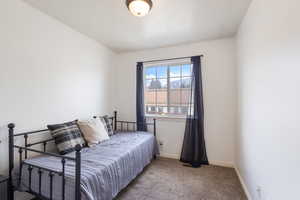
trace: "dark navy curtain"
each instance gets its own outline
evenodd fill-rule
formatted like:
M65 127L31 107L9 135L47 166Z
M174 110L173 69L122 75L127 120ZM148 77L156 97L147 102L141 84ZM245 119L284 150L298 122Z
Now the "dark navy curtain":
M144 100L144 83L143 78L144 74L143 69L143 63L139 62L137 63L136 78L136 112L137 130L140 131L147 131L146 119L145 115Z
M184 139L183 144L180 161L189 164L194 167L200 167L204 164L208 164L208 160L206 150L204 135L204 118L203 95L202 83L201 60L201 56L196 56L191 58L192 66L193 66L192 81L191 93L189 107L189 112L187 116L186 123Z

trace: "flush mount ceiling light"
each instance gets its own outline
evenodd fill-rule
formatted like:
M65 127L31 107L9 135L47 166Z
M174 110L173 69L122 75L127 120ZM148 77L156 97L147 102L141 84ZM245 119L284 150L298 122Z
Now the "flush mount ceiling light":
M151 9L153 4L151 0L126 0L126 4L130 12L135 16L142 17L148 14Z

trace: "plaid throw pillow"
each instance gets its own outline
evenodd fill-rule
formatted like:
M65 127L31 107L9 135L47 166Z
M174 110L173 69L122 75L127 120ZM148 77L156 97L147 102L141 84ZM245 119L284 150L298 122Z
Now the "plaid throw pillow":
M112 125L110 120L108 116L106 115L101 117L100 118L100 119L104 125L107 131L109 136L112 136L114 133Z
M79 130L76 120L71 122L69 122L61 124L49 125L47 126L49 130L50 130L52 135L55 140L56 145L61 155L66 154L71 152L75 150L75 145L79 144L84 147L85 142L81 134L80 128Z

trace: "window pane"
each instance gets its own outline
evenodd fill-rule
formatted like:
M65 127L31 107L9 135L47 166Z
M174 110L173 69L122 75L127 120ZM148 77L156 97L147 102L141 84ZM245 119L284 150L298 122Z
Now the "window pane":
M172 89L169 91L170 101L170 105L177 105L181 103L181 94L180 89Z
M170 114L180 114L180 111L178 106L171 106L169 110L170 110Z
M169 107L169 113L171 114L175 112L175 111L174 107Z
M155 114L156 112L156 106L151 105L147 105L146 108L146 112L150 114Z
M181 84L181 88L191 88L191 77L184 77L183 79L182 77Z
M184 104L188 104L190 103L191 95L191 89L189 88L185 88L181 90L181 103Z
M150 67L146 68L146 79L155 79L156 77L156 67Z
M161 67L157 67L157 78L167 78L167 66L159 66Z
M159 80L154 79L150 80L149 81L148 86L149 84L148 89L161 89L162 88L161 83Z
M167 107L165 106L158 106L158 112L161 113L167 113L168 111Z
M160 83L158 83L160 87L156 89L164 88L162 89L165 89L167 88L167 79L160 79L156 80Z
M167 90L163 89L159 90L157 90L157 104L167 106Z
M192 72L191 69L191 65L189 64L185 64L187 65L183 65L182 68L182 76L191 76L192 75L191 72Z
M181 114L185 114L184 115L188 114L189 107L187 106L181 106Z
M181 75L181 66L170 66L170 77L180 77Z
M153 66L145 68L145 108L147 114L158 114L169 113L175 115L186 115L188 111L191 98L191 90L190 92L191 84L192 66L193 65L189 64L178 65L168 66L167 65L161 66Z
M150 88L151 82L153 80L147 80L146 79L145 84L146 89L152 89Z
M181 79L179 78L170 78L170 89L182 88L181 87Z
M145 94L145 104L156 104L156 92L154 91L146 91Z

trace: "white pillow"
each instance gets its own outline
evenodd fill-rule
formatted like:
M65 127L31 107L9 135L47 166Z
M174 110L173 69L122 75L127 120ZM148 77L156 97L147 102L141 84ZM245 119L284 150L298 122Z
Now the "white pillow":
M85 121L78 121L78 125L85 139L90 147L100 143L101 142L105 140L109 139L108 133L105 127L101 121L97 118L94 118L96 119L93 119Z

